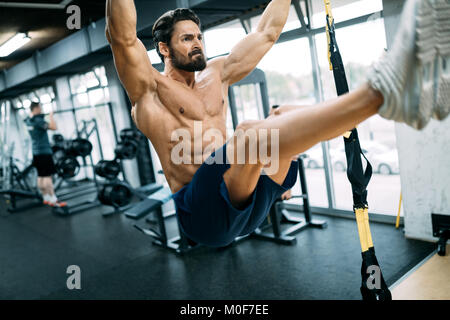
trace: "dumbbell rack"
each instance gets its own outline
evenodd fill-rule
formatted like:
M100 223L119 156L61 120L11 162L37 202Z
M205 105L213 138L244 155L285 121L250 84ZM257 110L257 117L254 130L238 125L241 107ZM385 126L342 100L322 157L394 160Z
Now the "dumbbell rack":
M61 173L57 169L60 180L56 182L55 187L57 194L58 200L63 201L68 201L68 206L63 208L54 208L53 212L62 216L70 215L99 206L100 204L96 199L77 203L76 199L80 199L85 196L93 193L97 193L99 188L95 173L92 180L85 178L84 180L75 182L69 180L77 175L80 167L91 167L93 171L92 145L89 139L95 131L98 140L99 134L96 119L89 121L82 120L82 129L77 128L76 135L76 139L72 140L66 141L62 135L54 135L53 140L54 144L52 148L54 153L61 151L62 155L56 163L57 168L60 164L60 160L69 159L69 169L68 173L63 169ZM64 182L68 185L69 190L65 192L61 192L60 188ZM75 158L82 157L83 163L81 166ZM99 145L100 157L103 157L101 148L100 139L98 141ZM93 123L91 130L88 130L88 124ZM86 161L87 156L90 160L90 165ZM89 181L89 184L83 183L78 183ZM73 163L73 160L77 165L76 167ZM78 172L76 168L78 166Z
M117 144L114 152L116 157L112 160L103 160L96 165L94 170L97 175L106 180L99 192L99 201L104 205L114 209L108 212L104 212L102 216L106 217L117 213L121 213L141 202L145 200L150 193L154 192L154 185L152 184L138 188L133 188L128 181L124 170L122 161L135 159L138 153L139 140L143 139L143 135L134 129L124 129L120 131L120 139ZM134 198L139 199L139 202L132 203ZM118 178L121 173L122 177Z
M53 207L53 213L64 216L72 215L78 213L97 207L102 205L97 198L96 199L84 201L82 202L70 204L64 207ZM93 177L95 188L94 190L88 189L90 190L82 191L76 196L81 196L90 193L93 191L98 192L99 188L98 182L95 174L94 169L92 154L89 154L90 166L93 171Z

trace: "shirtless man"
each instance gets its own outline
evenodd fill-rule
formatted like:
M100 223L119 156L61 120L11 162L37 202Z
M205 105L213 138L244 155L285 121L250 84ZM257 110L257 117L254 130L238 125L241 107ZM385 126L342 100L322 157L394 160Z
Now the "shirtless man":
M226 144L226 124L228 88L249 74L277 41L288 17L291 0L272 0L266 9L256 30L242 40L225 56L206 61L199 18L190 9L179 9L168 12L159 18L153 27L153 36L157 51L166 66L163 75L153 68L144 46L136 34L136 11L133 0L108 0L106 6L106 36L111 46L117 71L132 103L132 116L137 126L150 140L158 153L177 208L177 217L182 230L191 240L204 245L216 247L226 246L238 236L251 233L261 224L274 201L295 184L298 164L290 159L295 155L303 152L322 141L337 137L377 113L386 118L406 123L418 129L424 128L432 116L441 120L447 116L449 108L448 101L439 104L432 99L418 99L430 92L421 81L421 52L428 57L433 53L437 56L438 38L421 45L419 35L425 28L440 28L441 20L430 19L426 9L432 0L409 0L405 5L401 26L392 50L373 66L367 81L357 90L333 100L309 107L282 106L264 120L243 122L237 127L245 132L264 130L270 137L264 140L259 134L257 139L258 149L265 149L269 156L276 148L278 155L269 159L279 169L269 174L261 174L268 162L259 155L256 162L252 162L246 152L244 163L237 161L238 150L250 150L254 141L247 138L238 140L236 133ZM181 130L190 133L190 138L183 142L190 152L182 155L183 163L175 162L173 151L180 141L173 141L173 134ZM220 138L202 133L213 128L222 134ZM433 84L434 89L444 78L436 77ZM206 161L212 157L222 159L222 163ZM200 122L203 130L200 134L194 127ZM199 139L202 143L202 149L193 148ZM448 2L442 1L443 9L450 9ZM424 27L419 21L432 21ZM436 16L438 9L429 10ZM204 162L198 161L199 156Z

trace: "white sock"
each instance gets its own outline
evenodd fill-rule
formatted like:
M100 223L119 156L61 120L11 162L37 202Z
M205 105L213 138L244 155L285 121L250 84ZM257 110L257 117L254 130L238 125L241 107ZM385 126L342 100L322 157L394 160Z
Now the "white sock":
M51 196L48 194L44 194L43 197L43 201L51 202Z
M54 193L50 198L50 202L52 203L56 203L58 201L56 196Z

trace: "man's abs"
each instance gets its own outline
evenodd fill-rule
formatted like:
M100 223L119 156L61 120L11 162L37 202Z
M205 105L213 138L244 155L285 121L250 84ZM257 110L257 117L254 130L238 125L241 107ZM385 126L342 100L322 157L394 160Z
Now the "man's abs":
M222 147L226 140L226 106L227 102L224 98L220 82L215 84L213 80L209 82L209 89L204 87L200 90L189 89L165 77L158 84L157 92L147 94L135 104L134 118L138 127L152 143L160 159L164 174L171 189L174 193L190 182L195 173L207 157L216 149ZM215 91L215 95L210 94Z

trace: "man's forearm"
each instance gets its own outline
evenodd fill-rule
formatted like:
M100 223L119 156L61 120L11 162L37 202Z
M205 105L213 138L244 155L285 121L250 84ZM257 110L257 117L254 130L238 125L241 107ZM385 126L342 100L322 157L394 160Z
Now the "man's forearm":
M137 17L135 5L133 0L107 0L106 5L106 34L109 42L120 41L135 41L136 37L136 31Z
M49 129L52 130L57 130L57 126L52 113L49 116Z
M286 23L289 13L291 2L291 0L272 0L265 10L259 23L257 28L257 32L262 32L266 33L272 37L276 41L279 37Z

